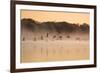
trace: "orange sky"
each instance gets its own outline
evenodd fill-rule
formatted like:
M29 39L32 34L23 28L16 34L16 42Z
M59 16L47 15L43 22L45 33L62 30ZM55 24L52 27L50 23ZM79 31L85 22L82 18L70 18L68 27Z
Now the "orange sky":
M71 23L76 23L80 24L85 23L89 24L90 20L90 18L89 20L90 14L88 13L79 13L65 12L59 12L45 11L36 11L32 10L34 11L28 10L21 10L21 19L24 18L31 18L35 20L40 22L53 21L57 22L64 21Z

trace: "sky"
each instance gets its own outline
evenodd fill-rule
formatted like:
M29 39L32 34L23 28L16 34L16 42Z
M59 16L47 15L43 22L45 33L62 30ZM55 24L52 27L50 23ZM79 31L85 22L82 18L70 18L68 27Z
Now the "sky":
M88 13L82 13L68 12L61 12L47 11L41 11L27 10L21 10L21 19L26 18L30 18L35 20L39 22L45 22L49 21L60 22L65 21L66 22L80 24L86 23L89 24L90 22L90 14Z

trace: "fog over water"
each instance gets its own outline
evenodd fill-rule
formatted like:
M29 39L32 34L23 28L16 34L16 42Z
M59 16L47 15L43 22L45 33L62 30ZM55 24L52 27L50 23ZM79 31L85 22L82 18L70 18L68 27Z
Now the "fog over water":
M72 23L64 22L50 22L52 21L44 22L39 22L35 20L28 18L29 19L25 18L21 20L21 60L22 64L24 62L42 62L55 61L59 61L76 60L84 60L89 59L89 24L84 23L81 25L76 24Z

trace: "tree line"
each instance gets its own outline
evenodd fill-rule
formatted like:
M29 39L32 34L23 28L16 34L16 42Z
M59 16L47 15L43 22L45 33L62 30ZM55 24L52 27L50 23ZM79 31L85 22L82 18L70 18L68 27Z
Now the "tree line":
M60 22L55 22L51 21L43 22L39 22L29 18L30 19L23 18L25 19L21 19L21 28L23 28L21 29L26 28L34 32L34 31L39 30L46 30L47 31L60 33L65 32L69 33L76 32L81 32L88 33L89 31L89 24L85 23L84 23L80 25L81 24L72 23L64 22L66 21Z

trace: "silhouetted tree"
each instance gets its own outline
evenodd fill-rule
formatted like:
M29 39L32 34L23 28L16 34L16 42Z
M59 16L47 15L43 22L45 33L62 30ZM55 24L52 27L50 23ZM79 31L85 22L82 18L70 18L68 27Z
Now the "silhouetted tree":
M25 37L24 36L22 40L25 41Z
M70 38L69 34L67 37L68 38Z
M50 33L47 33L47 38L49 34Z
M89 25L85 23L82 24L84 25L80 25L80 27L81 31L86 32L90 31L89 30Z
M43 40L43 36L41 34L41 40Z
M60 39L62 39L62 36L59 36Z
M55 34L53 37L54 38L56 38Z

